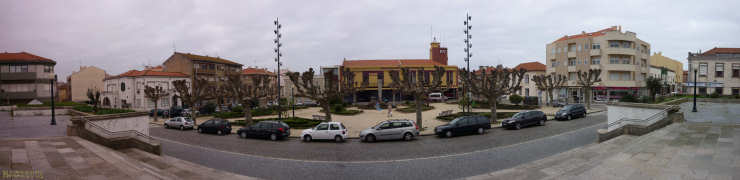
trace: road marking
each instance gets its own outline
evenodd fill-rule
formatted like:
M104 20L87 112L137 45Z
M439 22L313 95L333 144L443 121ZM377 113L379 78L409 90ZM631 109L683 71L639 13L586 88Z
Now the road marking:
M304 160L283 158L263 156L250 154L240 153L228 151L212 148L194 145L157 137L153 137L159 140L198 148L206 150L216 151L236 155L240 155L252 157L257 158L279 160L286 161L290 161L312 163L321 163L344 164L363 164L382 163L403 162L420 160L437 159L460 156L487 151L510 148L519 145L527 143L532 143L561 136L572 134L579 131L586 129L605 125L606 123L597 124L581 128L567 132L537 139L521 142L513 144L496 147L468 152L463 153L451 154L437 156L433 156L417 158L413 158L393 160L365 161L332 161L310 160Z

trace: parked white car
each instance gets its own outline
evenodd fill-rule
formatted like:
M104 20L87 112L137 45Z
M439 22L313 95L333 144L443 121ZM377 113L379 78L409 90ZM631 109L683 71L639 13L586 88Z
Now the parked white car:
M192 129L194 126L194 122L188 117L176 117L165 121L164 123L164 127L167 128L176 128L182 130L188 129Z
M436 101L444 101L448 99L448 98L441 93L431 93L427 96L429 96L429 100Z
M301 135L301 137L305 142L309 142L315 139L328 140L333 140L337 142L343 142L349 132L343 124L339 122L322 122L313 128L304 130Z

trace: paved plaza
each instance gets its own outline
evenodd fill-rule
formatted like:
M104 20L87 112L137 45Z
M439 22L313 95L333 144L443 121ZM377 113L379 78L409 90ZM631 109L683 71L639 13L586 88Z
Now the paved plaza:
M0 111L0 138L17 138L21 137L26 138L47 137L66 136L66 128L69 123L70 116L56 116L57 125L50 125L51 120L51 116L21 116L11 117L9 112L5 111Z
M697 102L697 108L698 112L691 112L693 105L694 104L690 101L680 105L682 113L684 112L685 117L688 122L696 122L719 123L731 123L735 124L740 123L740 104L726 103L699 102Z

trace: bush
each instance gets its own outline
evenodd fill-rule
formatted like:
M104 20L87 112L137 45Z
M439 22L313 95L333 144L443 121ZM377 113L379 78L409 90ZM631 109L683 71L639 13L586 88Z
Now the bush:
M77 105L72 108L75 110L88 113L92 113L96 115L113 114L123 113L134 112L133 110L121 109L116 109L100 108L99 107L98 112L93 112L93 107L88 105Z
M231 108L231 111L234 112L243 112L244 110L245 109L241 106L235 106Z
M402 108L395 109L397 110L396 111L404 113L415 113L416 111L416 107L414 104L413 106L409 106ZM434 109L434 107L432 106L422 106L422 112Z
M708 96L711 98L719 98L720 96L720 94L716 92L713 93Z
M642 103L649 103L651 101L651 97L649 96L641 96L639 101Z
M509 101L513 104L517 105L522 102L523 98L523 97L516 94L512 94L514 95L509 96Z
M539 97L535 96L526 96L523 101L524 103L524 105L530 105L534 106L539 105Z
M437 116L436 118L440 120L446 121L450 121L455 119L455 118L464 116L481 115L490 118L491 114L490 112L468 112L462 113L464 112L459 112L450 115L444 116ZM517 113L515 112L497 112L497 120L503 119L505 118L509 118L515 114Z
M536 109L539 107L532 105L519 105L505 104L497 103L496 109L508 109L517 110L521 109L528 110ZM473 101L472 106L474 108L490 108L490 107L487 101Z
M311 119L296 117L286 117L288 118L283 118L282 121L287 124L292 128L299 129L303 129L312 128L322 122L320 121L316 121ZM237 120L232 123L232 125L245 126L246 126L246 121L244 120ZM276 118L270 118L266 119L255 119L254 121L255 123L260 121L271 120L279 120Z
M636 102L637 100L634 96L630 94L625 94L627 95L622 96L620 100L620 102Z
M200 108L199 110L200 114L210 114L214 113L216 108L216 104L212 103L207 103L207 104L201 107Z

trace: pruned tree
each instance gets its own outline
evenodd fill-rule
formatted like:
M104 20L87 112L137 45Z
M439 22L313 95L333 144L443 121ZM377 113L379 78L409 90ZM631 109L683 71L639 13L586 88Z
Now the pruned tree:
M317 102L322 109L325 114L327 121L331 121L330 102L332 98L342 97L341 93L338 89L338 84L333 76L335 76L330 72L326 72L324 75L324 79L323 83L324 87L321 86L321 82L315 82L314 78L315 74L313 68L309 68L309 70L302 73L294 72L287 73L289 78L296 88L296 92L294 96L307 98Z
M154 121L158 121L158 114L159 110L158 107L158 103L161 98L169 96L169 93L164 90L161 86L152 87L147 85L144 90L145 94L145 97L154 103L154 109L153 113Z
M520 84L526 71L523 69L513 69L505 68L501 65L499 65L494 68L490 68L490 73L485 69L481 68L478 73L465 70L460 70L460 76L464 82L468 84L472 93L487 99L490 106L491 115L490 118L491 123L496 123L496 105L498 101L498 98L504 95L510 94L521 88Z
M228 76L228 84L227 89L233 96L236 99L242 104L243 110L245 117L245 121L248 125L253 123L251 112L251 108L252 102L257 102L257 104L262 101L273 98L275 97L271 97L275 89L272 82L270 80L270 75L251 75L248 77L251 81L246 81L238 74L233 74Z
M422 120L422 105L428 96L428 94L439 90L442 83L442 79L446 73L443 67L435 66L434 67L433 71L425 71L421 68L417 69L412 69L407 67L401 68L401 71L394 70L390 72L392 83L392 87L399 89L402 93L412 95L414 98L416 109L416 123L418 127L423 127ZM425 74L430 73L432 74Z
M352 103L356 103L357 101L357 92L358 90L366 88L368 86L368 82L362 82L358 83L355 79L356 75L355 72L351 71L350 68L341 67L340 71L341 73L341 81L340 85L342 93L343 94L351 94L352 96Z
M584 96L584 97L586 104L587 109L590 109L591 99L591 92L593 85L599 82L601 82L600 73L601 75L601 69L590 69L587 71L580 71L582 70L577 71L578 79L578 80L577 84L583 88Z
M655 94L659 91L661 90L662 86L661 80L662 79L650 76L646 78L646 87L648 90L651 97L651 99L654 103L655 99Z
M553 101L554 96L553 95L553 91L560 88L564 85L567 80L567 78L563 75L559 75L553 74L551 75L537 75L533 77L533 81L534 81L537 88L541 90L546 92L548 100L547 98L546 100L548 105L552 103Z
M197 123L196 119L197 115L196 112L198 108L197 103L202 100L205 96L207 88L208 80L201 78L193 78L192 87L187 84L189 84L187 80L177 80L172 82L172 83L182 102L191 106L191 118L196 125Z
M97 112L100 103L101 93L99 90L88 89L87 91L88 103L89 104L93 106L93 112Z

